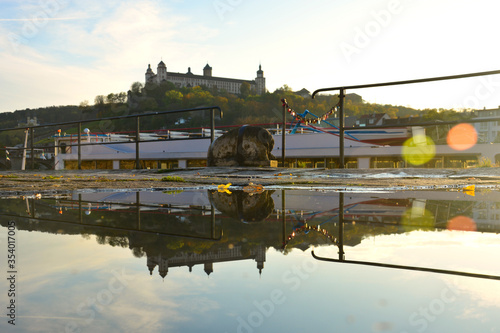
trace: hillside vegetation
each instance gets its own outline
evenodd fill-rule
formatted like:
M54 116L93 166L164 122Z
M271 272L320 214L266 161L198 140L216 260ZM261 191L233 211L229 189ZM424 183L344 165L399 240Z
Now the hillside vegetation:
M173 110L212 106L219 106L223 112L223 117L216 122L216 126L273 123L282 121L282 97L286 99L291 108L298 112L310 111L319 116L329 112L338 102L338 95L318 95L315 99L301 97L286 85L274 91L259 95L253 94L249 86L243 85L239 95L231 94L226 91L199 86L188 88L177 88L170 82L144 85L135 81L127 93L123 92L96 96L93 105L86 100L79 105L57 106L20 110L13 112L0 113L0 129L20 127L22 129L28 118L36 117L39 124L47 124L104 118L125 115L139 114L148 112ZM469 114L448 110L439 110L435 109L417 110L409 107L368 103L355 93L346 96L344 109L346 117L378 113L386 113L392 118L418 117L422 121L464 119ZM209 126L208 112L185 114L178 113L161 117L148 117L141 121L141 129L167 129ZM130 131L134 128L135 119L128 119L106 123L83 124L92 128L92 132ZM11 146L22 143L24 137L23 130L0 132L0 145ZM54 134L54 128L37 130L37 141ZM76 133L76 125L65 125L62 130L69 133ZM287 116L289 121L293 120L292 116Z

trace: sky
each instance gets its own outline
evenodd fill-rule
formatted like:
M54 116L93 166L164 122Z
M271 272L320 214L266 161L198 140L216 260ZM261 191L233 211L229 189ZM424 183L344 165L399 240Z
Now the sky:
M322 88L435 77L487 71L500 70L500 52L498 18L499 3L492 0L320 0L299 1L295 0L190 0L99 1L95 0L28 0L22 1L0 0L0 112L4 112L56 105L77 105L84 101L94 102L95 96L128 91L133 82L143 82L148 63L156 73L156 65L163 60L168 71L186 73L189 66L194 74L200 74L207 63L212 67L214 76L253 80L260 64L266 78L266 88L271 92L286 84L294 90L305 88L311 91ZM346 91L361 95L368 102L409 106L417 108L497 108L500 104L500 75L479 78L393 87L352 90Z

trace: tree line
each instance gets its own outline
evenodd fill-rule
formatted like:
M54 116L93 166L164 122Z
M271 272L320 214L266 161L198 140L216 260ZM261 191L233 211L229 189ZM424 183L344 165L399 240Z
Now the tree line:
M165 81L159 84L135 82L131 84L129 91L96 96L93 102L83 101L77 106L56 106L34 109L28 109L12 112L0 113L0 129L7 128L21 127L27 118L37 117L38 122L42 124L94 119L151 112L214 106L219 106L223 111L224 116L215 123L219 126L251 124L268 124L282 121L282 98L286 99L290 107L299 113L308 110L320 117L331 110L339 102L339 96L335 94L327 95L317 95L314 99L302 96L294 91L289 86L284 85L273 92L268 92L257 96L250 88L249 83L243 83L239 94L233 94L221 89L206 86L184 87L178 88L172 82ZM357 117L368 114L385 113L392 118L414 118L423 121L458 120L470 117L468 113L446 110L431 109L419 110L403 106L386 105L366 102L359 95L351 94L346 96L344 107L345 115ZM144 118L140 129L169 129L183 127L200 127L208 125L207 113L177 114ZM134 119L124 119L105 126L101 123L94 128L94 132L126 131L134 128ZM11 146L22 143L23 137L22 130L14 132L0 132L0 145ZM74 126L67 126L64 131L75 131ZM47 134L43 131L37 131L39 135ZM287 115L288 122L294 119Z

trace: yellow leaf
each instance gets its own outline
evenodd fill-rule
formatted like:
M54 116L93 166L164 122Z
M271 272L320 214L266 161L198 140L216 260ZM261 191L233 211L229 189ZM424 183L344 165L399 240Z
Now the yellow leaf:
M471 196L475 196L475 185L470 185L468 186L467 186L462 189L464 193Z
M230 187L231 183L229 183L225 185L224 184L218 185L218 192L230 194L233 193L227 189Z

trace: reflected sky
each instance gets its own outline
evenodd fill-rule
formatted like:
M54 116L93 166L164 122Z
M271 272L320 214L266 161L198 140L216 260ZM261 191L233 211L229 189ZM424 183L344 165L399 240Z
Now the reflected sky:
M312 258L311 249L319 256L339 259L339 247L343 248L345 259L460 271L500 276L500 266L496 263L500 252L500 220L497 213L500 196L495 191L474 193L425 191L385 193L343 193L343 206L338 192L276 190L258 193L205 191L118 193L94 193L38 199L1 199L0 234L3 251L7 255L7 221L16 221L17 281L16 332L307 332L497 332L500 324L497 314L500 307L500 281L415 271L320 261ZM475 221L476 231L450 230L447 223L459 215ZM7 305L8 282L2 278L2 307ZM5 315L0 323L0 332L14 331ZM6 275L7 268L2 260L2 269Z

